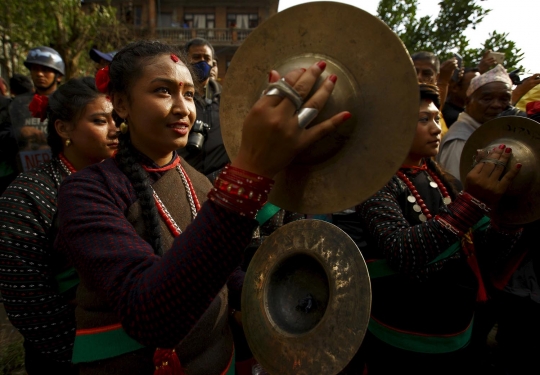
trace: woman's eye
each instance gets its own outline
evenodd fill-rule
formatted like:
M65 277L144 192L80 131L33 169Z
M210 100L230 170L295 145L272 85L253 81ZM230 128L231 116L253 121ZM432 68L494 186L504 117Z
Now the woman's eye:
M428 118L426 117L422 117L421 119L420 117L418 121L421 122L427 122L428 120Z
M99 124L105 124L107 121L103 119L94 119L94 123Z
M160 93L166 94L170 94L170 90L168 88L164 87L160 87L156 89L155 92Z
M185 93L185 97L186 96L190 98L193 98L194 96L194 92L192 91L188 91Z

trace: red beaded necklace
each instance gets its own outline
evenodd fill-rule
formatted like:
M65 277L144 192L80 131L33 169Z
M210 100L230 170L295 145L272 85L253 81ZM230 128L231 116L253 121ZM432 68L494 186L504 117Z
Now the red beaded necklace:
M62 168L67 175L69 175L76 172L76 170L73 166L67 159L64 155L63 153L59 153L58 158L60 162L60 164Z
M192 219L195 219L198 211L200 210L201 206L189 177L183 168L180 163L180 159L177 155L175 159L171 164L161 168L150 168L143 166L144 169L148 172L164 172L176 167L177 170L181 177L191 209ZM175 221L157 194L152 188L156 206L160 215L166 224L168 228L174 237L179 236L182 232L180 228Z
M420 221L424 222L433 218L433 217L424 201L411 181L403 172L399 171L395 174L406 184L412 195L407 197L408 201L413 204L413 210L420 213L419 216ZM444 205L447 205L451 203L451 198L446 188L435 173L429 169L422 166L418 168L427 172L431 181L430 186L434 188L438 188L442 196Z

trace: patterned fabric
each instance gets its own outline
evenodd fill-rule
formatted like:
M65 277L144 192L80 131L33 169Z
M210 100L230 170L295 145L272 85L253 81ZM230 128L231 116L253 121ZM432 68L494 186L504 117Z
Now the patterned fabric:
M391 266L399 273L413 276L420 279L441 268L450 259L445 259L430 265L427 265L452 244L459 240L458 236L453 233L436 220L421 222L418 218L418 214L412 208L413 204L407 201L407 197L411 194L406 186L397 176L393 176L389 183L373 196L357 207L358 211L367 230L372 236L371 244L368 248L369 256L375 258L385 257ZM422 172L416 175L410 169L407 174L423 198L431 213L456 226L463 233L482 217L483 213L478 207L459 196L455 201L446 207L442 202L442 198L438 190L430 187L426 172ZM498 244L497 248L506 249L512 248L518 237L505 235L491 228L485 237Z
M502 65L499 64L487 72L481 75L474 77L471 81L466 93L467 97L469 97L479 88L489 83L495 82L499 82L506 83L511 88L513 84L511 79L506 70Z
M20 174L0 198L0 290L4 299L4 305L11 323L19 330L32 350L46 356L53 361L70 362L75 329L73 310L68 303L67 296L59 295L54 275L62 270L63 262L52 249L52 239L55 233L53 223L56 212L58 185L65 176L61 174L57 158L31 171Z
M110 307L121 319L122 326L129 335L144 345L158 347L173 347L184 338L205 311L240 261L243 249L248 245L257 222L208 202L204 203L196 218L174 242L172 248L161 257L155 255L150 245L139 236L126 218L127 210L137 199L135 191L127 178L118 168L114 160L110 159L87 168L66 180L60 189L59 210L60 228L56 244L59 251L66 255L84 281L87 288L102 298L105 305ZM78 300L79 306L84 305L86 301Z

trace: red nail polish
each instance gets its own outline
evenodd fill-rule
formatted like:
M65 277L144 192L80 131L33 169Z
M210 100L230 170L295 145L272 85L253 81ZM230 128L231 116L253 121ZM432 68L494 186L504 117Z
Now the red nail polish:
M503 145L502 143L499 147L499 149L504 149L505 147L504 143Z
M269 72L268 75L268 82L270 82L272 76L272 72Z
M521 169L522 165L521 163L517 163L516 166L516 167L518 170Z
M305 72L306 72L306 69L305 68L301 68L302 71Z
M338 77L335 75L333 74L329 76L329 80L333 83L335 84L337 80Z
M324 70L325 69L327 64L325 63L327 62L321 61L317 63L317 66L322 70Z
M505 153L511 153L512 151L513 150L509 147L505 149Z
M345 121L352 117L351 113L347 112L343 115L343 121Z

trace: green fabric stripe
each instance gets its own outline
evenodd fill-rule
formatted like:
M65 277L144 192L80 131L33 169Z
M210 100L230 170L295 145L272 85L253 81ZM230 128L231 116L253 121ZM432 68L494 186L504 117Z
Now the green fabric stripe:
M378 260L367 262L367 266L370 277L370 279L381 277L389 276L397 273L390 267L385 259L378 259ZM451 256L461 249L461 240L458 240L433 260L427 264L429 265L438 262ZM486 230L491 220L485 216L477 222L472 228L473 232L477 230L483 231Z
M380 340L391 345L404 350L422 353L437 354L447 353L459 350L466 346L469 342L472 334L473 320L466 330L456 335L448 336L427 336L393 330L392 328L383 325L371 318L368 327L369 331Z
M79 284L80 280L77 273L73 267L72 267L67 270L59 274L55 275L55 278L57 282L58 286L59 293L63 293L75 287Z
M259 223L259 225L263 225L265 223L280 210L280 208L268 202L260 209L256 216L256 219Z
M235 367L235 360L236 352L234 349L233 354L231 364L226 375L234 375L236 374Z
M75 337L75 341L73 349L73 355L72 359L73 363L90 362L114 357L141 349L146 347L127 335L123 328L119 328L114 330L92 334L78 335Z

